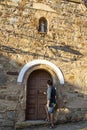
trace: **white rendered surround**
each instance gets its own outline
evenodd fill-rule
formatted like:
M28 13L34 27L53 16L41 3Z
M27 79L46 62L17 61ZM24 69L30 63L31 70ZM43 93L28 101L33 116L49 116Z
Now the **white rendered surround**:
M50 69L54 69L53 70L56 74L59 80L61 85L65 84L64 83L64 78L62 73L60 69L54 64L53 63L46 60L41 60L37 59L39 60L34 60L24 65L24 66L21 70L18 77L17 81L18 83L22 83L24 76L27 71L28 70L32 67L36 66L37 65L42 65L40 64L45 65L46 65L50 67L52 68Z
M37 3L33 2L33 8L39 10L43 10L56 13L56 11L49 7L49 6L42 3Z

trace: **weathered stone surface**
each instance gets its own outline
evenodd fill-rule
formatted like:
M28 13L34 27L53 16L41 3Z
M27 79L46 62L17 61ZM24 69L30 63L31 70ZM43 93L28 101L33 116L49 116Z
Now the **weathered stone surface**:
M7 78L5 74L4 75L2 71L1 70L0 77L0 86L4 84L5 84L5 83L7 80Z
M7 72L20 72L21 68L27 63L35 59L45 59L52 62L59 67L62 71L64 76L65 82L64 86L62 89L62 103L59 104L59 108L56 114L56 121L66 122L68 121L72 121L87 120L87 62L87 14L86 1L82 2L82 0L67 0L69 1L59 0L52 1L44 0L35 0L31 1L25 0L1 0L0 3L0 125L8 126L8 130L15 124L12 123L19 120L22 121L25 117L24 113L26 108L25 100L24 95L25 97L25 87L17 85L17 81L18 75L7 75ZM41 17L45 17L47 19L47 23L48 27L47 34L42 34L38 32L39 20ZM62 109L63 106L66 109Z

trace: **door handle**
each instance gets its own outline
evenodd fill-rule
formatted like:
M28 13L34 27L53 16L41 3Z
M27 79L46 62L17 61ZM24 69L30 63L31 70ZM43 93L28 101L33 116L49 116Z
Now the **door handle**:
M43 94L43 92L39 90L37 90L37 94Z

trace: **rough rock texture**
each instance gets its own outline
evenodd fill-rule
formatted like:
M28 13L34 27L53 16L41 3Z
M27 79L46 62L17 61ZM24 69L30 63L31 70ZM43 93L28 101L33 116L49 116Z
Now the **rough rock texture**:
M49 0L1 0L0 3L0 127L4 127L9 130L12 128L17 120L18 109L20 110L19 102L20 102L19 97L21 88L17 84L17 79L18 75L7 75L7 71L19 72L24 65L30 61L36 59L45 59L52 62L59 67L62 71L65 79L65 83L62 89L63 92L62 95L65 109L59 109L57 113L59 117L55 120L64 122L69 121L87 120L87 81L87 14L86 1L82 2L81 0L75 0L69 1L65 0L57 0L53 1ZM38 33L38 21L40 17L45 17L48 22L48 29L47 34L42 34ZM22 117L22 112L21 115ZM61 104L60 107L61 108Z

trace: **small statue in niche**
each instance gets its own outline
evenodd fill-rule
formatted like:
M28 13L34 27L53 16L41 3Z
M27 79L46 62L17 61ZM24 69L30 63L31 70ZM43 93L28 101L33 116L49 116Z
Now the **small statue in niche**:
M42 20L41 25L41 30L39 31L44 32L45 32L45 24Z
M39 19L39 32L44 33L48 32L47 31L47 20L46 19L42 17L42 18Z

